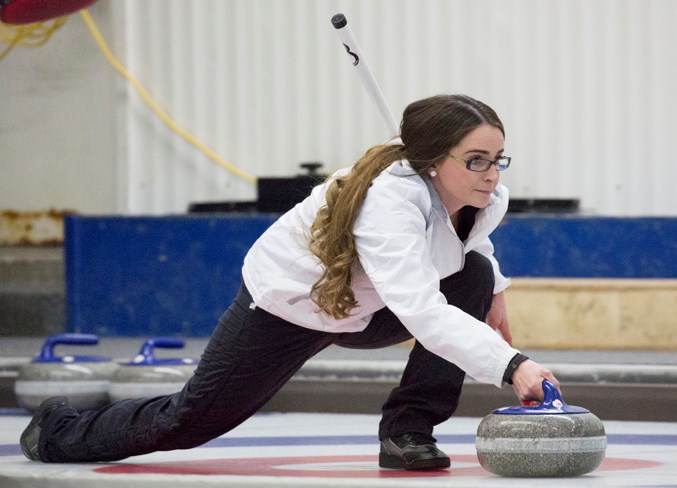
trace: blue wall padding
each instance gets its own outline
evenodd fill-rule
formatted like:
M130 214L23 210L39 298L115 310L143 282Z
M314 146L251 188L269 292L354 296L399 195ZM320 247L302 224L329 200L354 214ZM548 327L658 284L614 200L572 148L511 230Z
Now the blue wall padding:
M245 216L207 217L178 216L174 217L67 217L65 221L65 244L67 303L67 327L69 331L79 331L107 335L136 336L157 335L208 336L240 286L242 261L249 247L277 217L261 215L251 219Z
M497 257L505 274L514 277L636 278L677 278L677 218L626 218L547 215L510 214L492 235Z
M238 214L204 215L165 217L92 217L70 216L65 219L65 242L68 331L106 335L136 336L155 335L208 336L240 285L242 261L249 247L278 216L271 214ZM604 218L554 215L510 214L493 235L496 254L506 275L516 277L649 278L677 278L677 218Z

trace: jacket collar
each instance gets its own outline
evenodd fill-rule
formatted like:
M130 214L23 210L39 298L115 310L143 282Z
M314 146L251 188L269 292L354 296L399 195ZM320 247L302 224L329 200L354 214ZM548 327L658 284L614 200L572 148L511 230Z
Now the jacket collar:
M480 233L482 238L492 232L498 225L503 218L507 210L508 202L508 189L499 183L490 198L489 204L484 208L479 210L475 217L475 224L466 241L467 244ZM451 222L449 215L441 199L430 178L422 177L428 189L431 198L432 208L435 213L444 221L449 229L456 233Z

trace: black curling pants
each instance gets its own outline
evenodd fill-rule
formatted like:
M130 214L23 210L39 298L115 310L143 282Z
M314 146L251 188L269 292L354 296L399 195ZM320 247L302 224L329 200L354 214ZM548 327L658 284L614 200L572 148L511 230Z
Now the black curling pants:
M44 419L39 444L39 458L46 462L79 462L112 461L156 451L196 447L233 429L255 413L296 373L307 360L331 344L353 348L379 348L403 342L412 336L388 308L378 311L363 332L334 334L299 327L257 308L249 308L253 300L244 286L221 318L194 374L180 393L159 397L118 401L95 411L76 412L60 409ZM412 350L399 387L395 388L385 403L379 433L381 439L409 432L432 433L433 427L449 418L456 409L464 376L458 367L429 352L416 342ZM469 252L462 271L442 280L441 289L449 302L479 319L484 319L491 304L494 281L491 263L477 252Z

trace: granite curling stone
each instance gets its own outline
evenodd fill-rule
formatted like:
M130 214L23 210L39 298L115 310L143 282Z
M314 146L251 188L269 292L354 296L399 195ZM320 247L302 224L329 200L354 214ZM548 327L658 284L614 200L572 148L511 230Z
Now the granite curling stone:
M66 333L53 335L46 339L38 356L32 359L32 361L21 366L14 388L18 406L33 411L45 400L54 396L66 396L73 407L80 411L99 408L109 403L108 385L117 365L111 358L100 356L75 356L71 355L57 356L54 351L55 347L60 345L83 346L97 345L99 341L98 335Z
M545 379L543 383L544 402L526 402L523 406L507 407L495 410L481 421L478 427L476 441L477 456L482 467L492 473L506 477L526 478L533 477L572 477L586 474L598 468L604 460L607 442L604 426L600 419L584 408L566 405L555 385Z
M181 390L185 384L192 376L197 365L198 361L191 358L155 358L155 348L178 349L185 347L185 342L182 338L164 337L152 337L145 340L137 356L131 361L120 365L113 375L109 387L109 395L112 401L127 399L150 397L172 394Z

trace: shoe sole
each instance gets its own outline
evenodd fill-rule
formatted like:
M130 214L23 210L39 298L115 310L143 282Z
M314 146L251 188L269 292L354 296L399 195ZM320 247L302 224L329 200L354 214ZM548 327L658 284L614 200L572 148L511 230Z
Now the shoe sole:
M379 466L382 468L412 470L433 470L449 468L450 466L450 460L448 457L440 458L422 459L408 464L404 462L402 458L397 456L383 453L379 453Z
M21 449L25 457L34 461L39 461L38 454L38 443L40 431L41 430L38 424L42 417L42 415L38 416L36 414L21 435L20 442ZM34 446L34 449L29 449L28 446Z
M53 397L44 401L34 414L31 421L21 434L20 439L20 445L22 452L26 458L35 461L40 461L38 454L39 437L41 432L40 422L44 419L46 413L57 408L61 405L68 405L68 401L66 397ZM32 449L27 446L33 446Z

